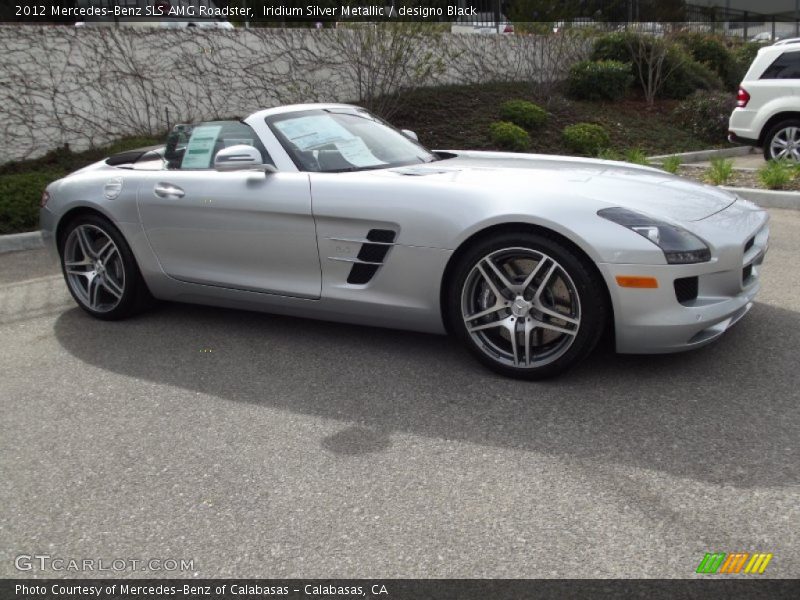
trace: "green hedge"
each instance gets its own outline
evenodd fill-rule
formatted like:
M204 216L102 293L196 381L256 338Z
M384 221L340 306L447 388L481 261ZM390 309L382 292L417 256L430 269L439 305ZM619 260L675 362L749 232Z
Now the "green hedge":
M611 145L610 138L608 132L601 125L590 123L579 123L565 127L562 133L563 140L568 148L574 152L585 155L596 156Z
M668 74L658 96L662 98L684 99L698 90L710 91L724 88L723 81L715 70L710 66L697 61L683 44L668 38L668 52L662 69ZM641 42L648 46L659 41L651 37L628 32L616 32L600 36L595 41L591 58L595 60L612 60L630 63L631 72L638 86L639 76L633 63L631 47L636 48Z
M630 63L626 63L615 60L601 60L599 61L581 61L570 68L568 79L568 94L574 98L584 100L607 100L612 101L620 99L625 95L633 80Z
M507 121L501 121L490 124L490 135L493 142L501 148L508 150L519 151L523 151L529 148L531 142L529 134L519 126Z
M724 92L697 92L680 103L673 112L677 123L681 125L698 137L712 143L724 143L727 137L729 117L736 104L736 100L731 94Z
M26 173L5 175L0 176L0 234L8 234L36 230L38 225L40 202L43 191L48 184L62 176L63 173L55 171L39 171Z
M510 122L520 127L527 129L534 129L546 123L548 116L547 112L539 106L528 101L522 100L513 100L505 102L501 106L501 116L504 121Z

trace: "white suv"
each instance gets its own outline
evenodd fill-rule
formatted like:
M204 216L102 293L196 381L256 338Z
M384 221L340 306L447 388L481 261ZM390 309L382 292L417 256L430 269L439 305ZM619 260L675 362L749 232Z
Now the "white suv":
M729 120L729 140L763 148L765 159L787 159L800 162L800 37L778 42L760 49L744 78L738 93L737 104Z

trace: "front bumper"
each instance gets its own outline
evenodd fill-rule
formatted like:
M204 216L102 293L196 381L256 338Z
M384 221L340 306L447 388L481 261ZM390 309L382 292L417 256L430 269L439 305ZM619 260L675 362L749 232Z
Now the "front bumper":
M39 222L43 243L53 260L59 261L57 246L55 236L57 222L56 217L46 206L40 209Z
M708 263L684 265L656 265L652 266L604 263L598 265L609 289L614 310L617 351L621 353L642 354L679 352L703 346L717 339L748 312L760 287L759 274L768 246L769 231L766 214L762 213L763 217L756 228L741 236L740 242L727 244L711 249L715 257ZM655 277L660 285L655 289L637 289L620 287L616 280L617 276L642 276ZM677 279L685 280L696 278L697 294L695 298L679 300L675 285ZM719 225L724 225L724 221L718 217Z

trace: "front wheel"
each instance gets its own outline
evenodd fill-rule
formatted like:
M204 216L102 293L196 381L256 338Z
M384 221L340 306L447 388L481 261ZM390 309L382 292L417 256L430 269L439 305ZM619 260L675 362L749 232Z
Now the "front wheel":
M764 140L764 154L765 160L788 160L796 162L800 162L800 120L794 119L781 122L772 127L767 133Z
M450 329L482 363L501 374L528 379L540 379L556 375L580 361L596 346L608 317L608 301L604 286L598 274L573 251L554 239L531 233L500 234L471 247L457 262L448 292L447 304Z
M80 216L68 224L59 245L62 269L70 293L82 309L94 317L105 320L115 320L128 317L148 306L152 299L129 247L120 232L105 218L93 214Z

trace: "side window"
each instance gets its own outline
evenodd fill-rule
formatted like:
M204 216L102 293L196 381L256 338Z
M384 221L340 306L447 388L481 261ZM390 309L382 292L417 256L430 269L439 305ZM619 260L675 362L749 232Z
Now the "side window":
M176 125L168 137L165 154L168 169L193 170L203 170L212 169L214 158L219 151L230 146L243 144L255 147L261 154L265 164L274 164L256 133L245 123L237 121L215 121L191 125Z
M779 56L765 71L760 79L800 79L800 50L793 52L786 52Z

